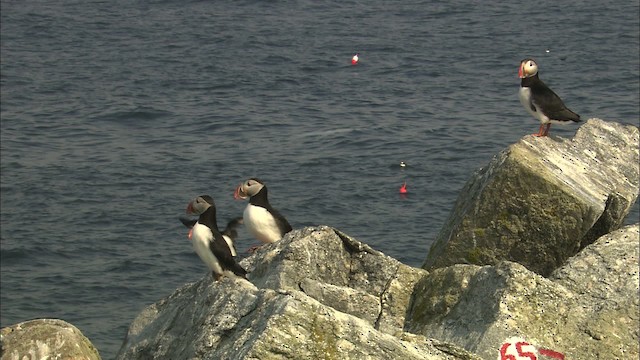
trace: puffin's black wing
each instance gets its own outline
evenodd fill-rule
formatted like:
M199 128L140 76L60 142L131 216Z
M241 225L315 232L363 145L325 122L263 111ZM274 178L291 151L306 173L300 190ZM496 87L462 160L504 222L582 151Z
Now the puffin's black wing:
M179 219L183 224L185 227L189 228L193 228L193 227L198 220L199 219L189 219L184 217L180 217Z
M555 93L540 80L531 86L531 100L535 106L539 108L547 117L553 120L572 121L577 122L581 121L579 115L568 109L558 95Z
M226 242L220 233L214 231L214 238L209 242L209 247L213 253L220 262L223 268L231 271L235 274L242 277L246 277L247 271L240 266L235 260L232 255L230 250Z
M293 230L291 226L284 216L279 213L279 212L269 205L267 209L274 217L276 220L279 229L282 235L283 235Z
M233 219L228 222L226 227L222 232L222 234L227 236L233 240L237 238L238 234L236 228L242 224L243 224L243 217L238 217Z

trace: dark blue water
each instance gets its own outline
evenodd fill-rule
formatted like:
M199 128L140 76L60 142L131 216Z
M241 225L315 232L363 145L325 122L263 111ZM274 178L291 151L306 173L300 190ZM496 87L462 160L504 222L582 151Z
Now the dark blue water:
M210 193L217 201L220 224L240 214L246 203L233 201L233 187L250 176L259 176L268 183L271 201L296 228L320 223L333 226L412 266L420 265L467 178L499 151L539 127L521 107L517 97L519 60L531 56L538 60L542 77L584 120L591 117L636 124L639 118L639 1L526 2L410 1L401 3L382 1L87 1L1 0L1 326L39 317L60 317L78 326L96 345L105 359L113 358L129 324L142 308L208 273L186 239L186 230L178 221L191 197ZM552 127L552 135L572 137L578 126ZM243 229L238 245L241 250L255 244ZM406 180L410 194L400 198L397 188ZM350 58L360 52L360 65L350 66ZM638 205L630 217L638 219Z

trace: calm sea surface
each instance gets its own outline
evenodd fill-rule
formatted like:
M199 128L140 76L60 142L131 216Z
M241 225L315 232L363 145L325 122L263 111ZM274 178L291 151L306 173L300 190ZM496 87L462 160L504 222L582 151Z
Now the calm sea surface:
M538 129L538 123L523 110L517 98L519 60L531 56L538 60L542 78L584 119L595 117L637 125L639 120L639 1L522 2L418 1L141 1L1 0L1 326L39 317L61 318L76 325L94 342L105 359L114 358L130 322L144 308L186 283L200 279L208 271L194 253L178 218L191 198L204 193L216 198L220 225L240 214L246 203L232 200L233 187L248 177L257 176L268 182L271 203L296 227L329 224L412 266L420 266L466 179L499 151ZM573 137L578 126L552 127L551 135ZM242 251L255 243L243 229L237 244ZM397 189L406 180L410 194L401 198ZM361 64L351 67L349 59L358 52ZM638 219L637 203L630 218Z

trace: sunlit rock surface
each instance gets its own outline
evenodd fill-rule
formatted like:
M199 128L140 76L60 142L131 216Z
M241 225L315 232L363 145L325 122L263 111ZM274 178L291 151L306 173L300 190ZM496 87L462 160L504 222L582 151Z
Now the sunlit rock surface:
M84 336L78 328L64 321L56 319L36 319L9 326L1 329L1 360L46 359L59 359L63 360L71 359L101 360L100 355L89 339Z
M515 336L532 344L537 348L562 354L567 359L637 359L640 323L638 295L639 287L638 260L640 249L639 225L635 224L601 237L553 273L549 279L540 276L515 263L505 261L493 266L457 265L434 270L417 284L412 305L407 320L406 331L456 344L487 359L496 358L498 349L510 338Z
M495 264L503 260L517 262L545 277L598 237L620 227L639 193L639 127L590 118L577 132L573 140L552 136L539 138L528 135L495 156L491 162L472 176L462 190L450 215L429 252L423 267L428 270L455 264Z
M264 246L241 264L249 271L248 281L226 278L216 284L209 274L198 282L178 289L175 293L144 310L132 323L118 358L123 359L165 358L170 359L446 359L477 359L473 355L454 345L403 331L406 315L415 283L428 274L424 270L409 267L330 227L322 226L295 230L276 243Z
M455 265L430 272L406 266L333 228L322 226L295 230L278 243L266 245L241 263L250 271L249 281L227 277L216 283L208 273L200 281L185 286L144 310L132 323L118 358L123 359L169 358L174 359L455 359L497 359L501 350L516 351L514 337L524 341L544 359L554 359L543 354L562 356L569 359L609 358L638 358L638 277L639 227L637 223L604 236L587 247L546 279L516 263L504 261L494 266Z

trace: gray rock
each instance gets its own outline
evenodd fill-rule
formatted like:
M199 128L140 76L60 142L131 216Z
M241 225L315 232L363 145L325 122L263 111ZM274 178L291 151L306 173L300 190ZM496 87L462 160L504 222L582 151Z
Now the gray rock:
M418 282L415 288L414 299L407 318L406 331L459 345L487 359L496 359L499 349L513 337L524 339L540 351L555 351L562 354L568 359L626 359L639 358L638 279L639 227L638 223L602 237L553 273L551 280L540 276L515 263L501 262L494 266L456 265L435 270Z
M581 303L592 314L583 326L583 330L594 340L615 344L611 346L620 350L617 356L628 355L632 358L638 358L638 343L640 328L639 312L640 274L639 260L640 252L640 225L636 224L618 230L606 235L587 247L563 266L552 273L550 278L580 296ZM630 348L627 344L636 345Z
M276 290L299 290L328 306L369 321L376 329L392 334L402 331L406 309L415 283L426 274L426 271L410 267L399 262L333 228L322 226L302 229L293 236L269 246L265 246L241 263L250 273L249 280L259 288L270 288Z
M249 282L235 278L225 278L217 283L208 275L198 282L181 287L175 293L144 310L131 325L125 341L118 355L118 359L348 359L477 359L474 355L452 344L404 332L403 327L414 284L427 274L425 270L410 268L331 228L323 226L295 230L278 242L264 246L241 264L250 271Z
M596 242L588 246L562 266L551 274L550 279L554 280L580 295L592 297L587 301L594 303L611 302L626 294L639 293L639 267L634 265L639 263L639 257L640 227L636 224L612 232L602 237Z
M570 140L554 137L537 138L529 135L495 156L488 166L479 170L465 185L450 215L429 252L423 267L428 270L456 264L496 264L503 260L518 262L534 272L547 276L572 256L599 237L619 227L639 194L639 127L591 119L577 131L576 136Z
M294 230L276 243L265 245L240 264L249 271L248 281L231 276L215 283L209 274L196 283L189 284L144 310L132 323L117 359L448 359L505 358L517 351L531 351L543 359L638 358L639 322L638 280L639 226L635 225L616 231L638 196L638 128L591 119L581 128L572 140L526 137L499 154L467 183L448 221L423 266L432 272L407 266L332 228L323 226Z
M100 355L89 339L84 336L78 328L64 321L56 319L37 319L16 324L1 329L1 348L1 360L26 359L58 359L62 360L73 359L100 360Z
M215 283L209 274L196 283L187 285L142 312L131 325L117 359L479 359L496 359L501 350L516 351L516 341L524 342L543 359L559 359L554 354L570 359L615 358L638 358L638 262L640 226L636 224L599 238L546 279L516 263L503 261L494 266L456 265L428 272L404 265L334 229L324 226L295 230L277 243L266 245L241 263L250 270L249 281L230 277Z

